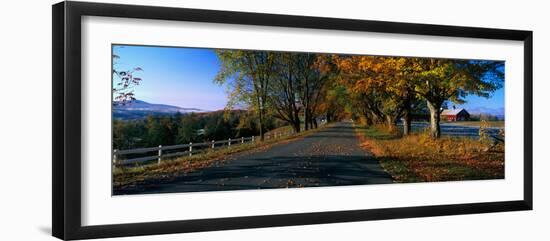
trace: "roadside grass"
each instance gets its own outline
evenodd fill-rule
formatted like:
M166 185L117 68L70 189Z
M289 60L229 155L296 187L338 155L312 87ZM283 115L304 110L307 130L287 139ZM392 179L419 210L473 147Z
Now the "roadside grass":
M113 169L113 188L118 189L154 180L157 181L167 181L171 180L179 175L207 167L220 165L229 160L231 154L262 151L276 144L292 141L313 133L327 126L327 125L315 129L307 130L294 135L267 139L262 142L240 144L229 147L221 147L214 150L209 149L202 153L191 156L186 156L163 160L160 164L154 163L145 165L125 166L117 167Z
M264 134L267 135L271 135L276 133L280 133L292 131L294 130L292 126L288 125L287 125L269 131ZM300 128L303 132L305 128L305 124L303 123L300 124ZM320 127L322 127L321 123L319 126Z
M474 127L481 127L479 126L483 123L480 121L458 121L454 122L441 122L447 124L463 126ZM505 124L505 121L487 121L485 122L487 126L488 127L503 128Z
M372 152L379 161L381 165L393 178L395 182L407 183L414 182L452 181L465 180L498 179L504 178L504 145L500 144L488 151L484 151L488 144L470 138L456 137L442 137L436 140L429 137L428 133L422 133L405 136L390 133L379 127L367 127L359 129L362 147Z
M362 130L364 135L369 137L370 138L378 140L391 140L400 138L400 135L397 133L392 133L388 131L382 131L384 127L383 126L379 126L373 127L375 126L371 127L360 127L360 130ZM356 129L358 128L357 126Z

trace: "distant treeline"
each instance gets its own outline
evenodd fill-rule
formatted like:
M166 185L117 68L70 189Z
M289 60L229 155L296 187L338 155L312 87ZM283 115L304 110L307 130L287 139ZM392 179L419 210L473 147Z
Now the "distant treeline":
M470 116L470 120L475 121L479 121L483 120L488 121L502 121L504 120L504 116L499 116L490 114L482 113L480 114L471 114Z
M192 142L196 143L214 140L221 140L231 138L248 137L254 135L258 135L259 131L253 114L247 111L232 111L230 112L218 111L216 112L183 114L179 113L173 115L157 116L151 115L144 119L138 120L113 120L113 148L118 150L146 147L152 147L160 145L169 145L182 144ZM271 117L264 127L264 131L269 131L285 124Z

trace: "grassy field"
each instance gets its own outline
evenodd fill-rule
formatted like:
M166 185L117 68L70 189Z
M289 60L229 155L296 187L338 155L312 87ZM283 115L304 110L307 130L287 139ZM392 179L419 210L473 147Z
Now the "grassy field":
M441 123L456 125L474 127L478 127L480 126L482 122L480 121L457 121L455 122L443 122ZM505 123L505 121L486 121L487 125L487 127L492 127L503 128Z
M181 174L216 165L221 165L228 160L228 155L243 152L254 152L261 151L275 144L294 140L310 134L324 127L319 128L301 132L295 135L267 139L262 142L248 143L233 146L229 148L220 148L213 151L209 150L199 155L185 156L164 161L160 164L153 163L148 165L124 166L118 167L113 170L113 188L118 188L139 183L150 180L157 180L168 181ZM283 127L265 134L272 134L276 132L281 132L290 128Z
M381 166L392 176L395 181L404 183L415 182L450 181L465 180L498 179L504 178L504 145L497 145L489 151L484 151L489 145L469 138L449 137L443 137L435 141L425 133L411 135L402 137L398 135L389 133L382 128L372 127L358 128L359 135L362 140L362 147L372 152L380 162Z

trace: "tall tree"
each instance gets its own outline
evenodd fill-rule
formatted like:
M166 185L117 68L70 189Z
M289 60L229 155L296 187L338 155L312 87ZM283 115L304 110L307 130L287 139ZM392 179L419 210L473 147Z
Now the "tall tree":
M299 79L299 67L303 59L300 53L290 53L276 53L276 70L278 74L274 76L269 89L269 100L273 106L274 112L276 117L290 124L295 132L300 132L300 113L303 103L299 103L299 90L300 84Z
M266 51L232 50L217 50L216 53L221 63L221 67L215 79L215 83L222 84L228 83L230 91L230 98L226 108L231 109L236 105L243 103L255 111L258 117L258 126L260 134L260 139L264 140L264 129L265 121L268 105L268 96L269 82L274 74L274 53Z
M394 130L397 121L405 111L409 109L411 100L414 96L410 90L407 72L404 70L407 63L406 58L396 57L362 56L336 56L335 60L342 74L340 79L348 88L361 106L358 108L363 114L368 124L375 123L385 123L390 130Z
M317 56L314 66L315 71L317 71L319 76L317 85L312 88L316 94L314 98L316 103L312 108L318 114L324 114L326 117L326 121L329 122L342 118L345 114L349 114L354 111L351 111L352 105L350 102L351 97L345 86L338 82L339 70L334 60L332 55L325 54L321 54Z
M319 78L314 68L315 61L317 57L317 55L313 53L302 53L296 54L296 58L295 65L298 91L297 94L303 107L304 125L304 129L307 130L312 127L313 112L312 107L314 96L317 91L315 88L315 83L318 82Z
M502 87L504 80L504 62L498 61L464 60L438 59L430 59L416 58L414 70L416 74L414 91L427 101L427 106L430 112L430 133L432 137L439 138L441 134L440 127L440 116L442 109L442 105L448 100L459 104L465 102L464 98L468 95L475 95L484 97L488 97L496 90Z
M331 60L330 55L324 54L304 54L304 58L301 75L302 85L301 83L302 89L301 94L305 109L306 130L308 127L317 128L317 116L321 114L320 105L325 98L326 95L332 86L328 84L331 80L335 80L335 76L337 75L337 70Z
M386 66L386 71L383 72L383 79L385 82L385 90L388 94L391 100L389 103L391 108L396 109L394 118L398 118L401 117L403 121L403 135L409 135L411 128L411 113L414 108L418 106L419 99L414 91L414 60L410 58L402 57L385 57L383 62ZM393 121L394 124L396 119L391 119L388 121Z

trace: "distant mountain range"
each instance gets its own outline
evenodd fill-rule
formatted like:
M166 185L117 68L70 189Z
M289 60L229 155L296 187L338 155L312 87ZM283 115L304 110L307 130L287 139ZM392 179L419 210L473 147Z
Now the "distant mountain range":
M116 103L113 106L113 118L116 119L130 120L133 119L141 119L146 117L150 115L158 116L175 114L178 112L184 114L193 112L198 113L203 112L207 112L209 111L196 108L185 108L176 106L161 104L154 104L139 100L134 100L121 103Z
M477 115L482 114L486 114L496 116L500 118L504 118L505 114L505 110L503 107L499 108L478 107L477 107L473 108L466 108L467 111L471 114Z

